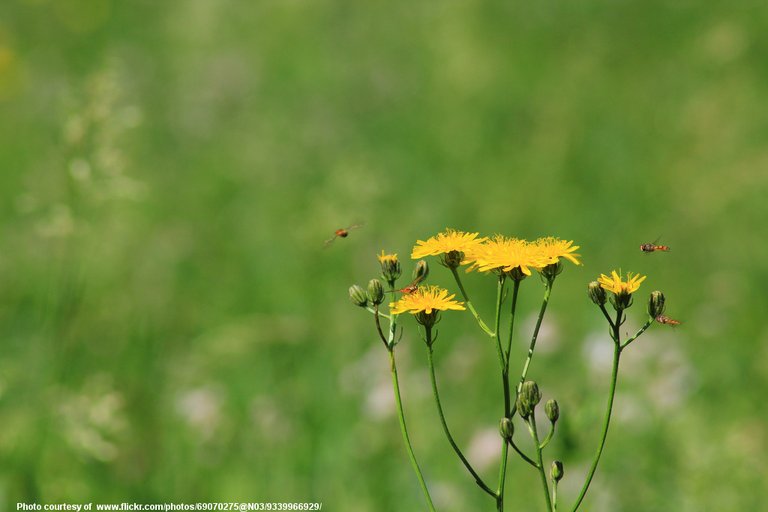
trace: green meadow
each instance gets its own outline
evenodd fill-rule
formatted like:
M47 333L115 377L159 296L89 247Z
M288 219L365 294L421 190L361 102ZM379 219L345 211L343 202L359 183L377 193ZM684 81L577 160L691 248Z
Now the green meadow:
M530 376L561 406L561 421L544 458L564 460L560 510L570 509L596 448L609 381L612 345L602 315L586 296L587 283L616 268L648 275L628 313L627 332L643 324L648 293L664 291L668 315L684 322L678 327L655 325L623 355L616 407L603 458L582 510L612 512L762 510L768 481L768 238L768 6L760 2L655 0L372 2L309 0L4 0L0 5L0 512L16 511L16 503L321 502L325 511L373 512L426 510L398 430L387 359L370 315L350 303L346 289L378 276L381 250L398 254L409 276L412 246L447 227L533 239L550 234L579 244L583 266L567 265L555 284ZM440 324L435 357L445 413L457 440L483 477L494 484L498 473L500 394L495 349L467 312L446 312ZM396 352L409 430L437 508L442 512L495 510L450 450L441 430L430 389L425 350L412 318L408 317ZM510 454L506 511L545 510L536 472ZM521 367L541 299L542 285L535 275L521 284L512 371ZM484 318L494 314L495 278L472 272L463 281ZM432 258L429 281L457 292L449 271ZM659 237L671 252L643 254L638 247ZM336 228L364 224L325 247Z

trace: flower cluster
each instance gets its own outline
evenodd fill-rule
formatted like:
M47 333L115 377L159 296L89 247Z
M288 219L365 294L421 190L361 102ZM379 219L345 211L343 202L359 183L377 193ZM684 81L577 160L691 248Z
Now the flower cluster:
M410 255L415 259L434 255L451 272L463 302L454 299L457 295L442 287L424 284L430 274L427 261L420 259L412 270L408 285L396 284L404 271L396 254L382 251L378 258L381 268L381 279L371 279L366 289L358 285L350 286L349 295L352 303L373 313L377 333L389 353L395 400L405 445L430 511L435 511L426 482L417 461L406 429L394 352L402 336L402 330L398 331L400 315L407 313L421 326L420 333L426 346L432 391L443 430L457 456L483 492L496 502L496 510L503 510L507 452L510 445L539 472L543 494L548 510L557 510L557 487L564 474L563 461L552 460L548 482L542 453L553 437L561 412L557 399L545 401L544 412L550 424L548 434L541 440L536 422L536 408L542 401L542 394L536 382L526 378L533 361L538 336L556 276L562 272L566 260L576 265L582 265L575 243L550 236L531 241L499 235L485 237L452 229L447 229L435 236L417 242ZM501 394L504 413L498 424L503 443L499 482L495 490L478 475L451 434L440 401L433 356L436 350L437 330L435 326L443 312L453 310L470 312L480 328L493 342L499 361L502 385ZM665 295L659 291L651 292L647 305L648 319L632 337L621 328L626 319L626 311L632 304L634 295L647 277L635 273L614 271L589 283L587 290L589 299L597 305L609 326L609 334L613 342L613 371L605 423L591 469L571 510L577 511L584 499L598 464L607 433L615 395L620 357L623 351L653 323L674 326L681 323L664 315L666 303ZM541 306L519 376L510 374L510 363L513 352L514 319L519 312L517 298L522 289L521 281L535 271L541 275L544 289ZM467 272L492 273L496 290L495 322L490 328L470 299L457 269L464 264ZM514 445L514 438L520 435L514 424L515 416L526 425L536 453L532 458ZM511 285L512 291L509 313L509 329L502 330L502 307ZM612 317L604 307L609 301L617 313ZM382 313L379 307L389 301L389 314ZM381 318L389 319L389 330L382 329ZM388 293L395 294L391 302L386 299Z
M478 233L467 233L449 228L425 241L418 241L412 252L412 258L419 258L430 255L441 256L443 263L454 268L461 264L469 265L467 271L476 270L483 272L505 273L518 280L531 275L531 270L543 271L550 266L559 266L562 258L580 266L579 254L574 253L580 246L574 246L572 241L566 241L553 237L544 237L532 242L521 239L497 235L491 238L478 238Z

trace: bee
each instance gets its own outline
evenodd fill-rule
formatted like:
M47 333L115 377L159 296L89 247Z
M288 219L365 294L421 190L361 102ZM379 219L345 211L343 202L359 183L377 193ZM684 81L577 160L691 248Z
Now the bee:
M324 246L327 247L333 243L337 238L345 238L349 236L350 230L360 228L364 224L354 224L344 228L340 228L334 231L334 236L324 242Z
M681 324L681 322L677 320L671 318L664 315L658 315L654 320L660 324L673 326L673 327Z
M640 250L646 253L651 253L656 251L669 252L671 247L664 245L656 245L661 238L657 238L653 243L645 243L640 245Z

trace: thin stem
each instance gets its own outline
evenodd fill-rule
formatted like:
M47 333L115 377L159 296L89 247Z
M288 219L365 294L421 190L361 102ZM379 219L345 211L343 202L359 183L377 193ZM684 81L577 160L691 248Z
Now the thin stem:
M384 335L381 326L379 316L378 305L376 305L374 313L374 317L377 330L380 338L384 344L384 346L389 350L390 346L387 339ZM392 318L390 318L390 324L392 324Z
M409 437L406 426L400 391L394 355L394 350L389 350L391 365L391 369L394 392L401 431L408 453L411 464L417 476L421 488L424 494L428 507L431 512L435 512L435 508L432 501L421 471L415 456Z
M600 304L600 308L611 328L611 330L615 328L614 324L607 311L604 304Z
M436 379L433 357L431 327L426 327L426 340L428 352L428 360L433 394L443 429L450 444L457 455L471 475L474 477L475 481L480 488L492 497L496 498L496 493L487 486L471 465L455 442L447 424L440 400Z
M524 364L520 379L516 388L516 394L520 393L523 384L527 376L533 356L539 332L548 304L554 282L554 278L546 280L544 295L535 327L529 347L525 363ZM512 415L514 415L516 408L513 403L512 411Z
M595 472L604 447L611 418L612 408L615 395L621 350L622 350L620 339L620 323L622 311L618 311L616 321L613 325L614 353L609 395L604 418L600 441L599 445L585 482L581 490L576 502L570 512L576 512L583 500L586 494Z
M536 449L537 461L537 466L543 488L548 511L552 512L552 505L549 488L544 468L542 454L542 449L540 445L535 418L535 414L532 412L527 422L529 430L533 438Z
M553 512L557 512L557 497L558 481L553 479L553 488L552 492Z
M378 315L387 319L390 319L390 316L379 311L377 306L375 309L370 307L366 307L365 309L370 312L376 315L378 310Z
M499 361L502 372L503 387L505 392L505 404L509 402L509 391L504 373L505 364L505 360L500 338L500 326L501 310L503 299L503 292L505 280L505 276L503 274L498 277L497 290L496 312L495 319L496 344ZM505 416L508 413L505 405Z
M511 351L514 324L516 315L516 308L519 289L520 284L520 280L514 279L512 302L510 312L509 330L506 350L504 354L503 377L503 382L505 405L505 417L511 417L511 402L509 376L509 363Z
M500 338L500 328L501 310L503 299L504 286L506 277L503 273L498 276L495 322L495 334L498 355L502 373L502 382L504 393L505 417L509 417L507 404L510 402L508 380L504 371L505 367L505 360ZM508 452L508 443L504 439L502 449L502 458L499 473L499 478L497 490L497 509L499 512L503 511L504 493Z
M515 451L529 464L535 468L539 467L538 466L537 463L521 451L514 442L515 441L510 440L510 444Z
M555 423L550 422L551 427L549 432L548 434L542 442L540 448L542 449L546 447L549 443L553 436L555 431Z
M653 318L649 318L643 326L631 337L627 339L625 343L620 346L622 350L625 348L644 332L653 322L654 320Z
M502 456L500 469L499 474L499 479L497 495L497 512L503 512L503 507L505 481L508 453L508 443L504 439L502 449Z
M517 301L520 282L519 280L514 280L512 301L511 308L509 326L509 331L507 343L507 348L505 354L505 367L508 371L513 334L513 330L515 319L515 314Z
M470 300L466 291L462 283L456 268L450 267L452 273L456 281L466 305L475 318L482 330L487 334L492 337L496 335L496 333L490 330L478 313ZM497 328L496 332L498 332Z

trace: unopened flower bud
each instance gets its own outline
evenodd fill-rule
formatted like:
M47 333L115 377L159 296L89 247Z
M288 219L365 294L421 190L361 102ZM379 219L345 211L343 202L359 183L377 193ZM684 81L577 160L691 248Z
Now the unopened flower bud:
M460 251L453 250L445 253L441 256L441 262L447 267L453 269L458 268L461 264L464 257L464 253Z
M550 473L551 477L554 482L558 482L564 477L564 471L563 464L560 460L555 460L552 464Z
M665 307L665 297L663 293L659 291L655 291L651 293L648 304L648 312L651 317L655 318L664 313Z
M378 305L382 303L384 298L384 291L383 286L380 280L376 279L371 279L368 284L368 297L373 305Z
M511 419L505 417L500 420L500 424L499 428L501 437L506 440L511 440L513 436L514 432L514 425Z
M429 271L429 266L425 260L418 260L417 264L412 273L412 278L415 283L423 282L428 277Z
M559 416L559 406L557 400L551 399L546 402L545 407L545 411L546 415L550 422L554 424L558 420Z
M396 254L386 254L382 250L382 254L378 256L382 270L382 278L392 286L402 273L401 266Z
M597 305L601 306L606 303L606 292L597 281L591 281L588 286L588 294L591 300Z
M531 414L533 410L532 406L528 402L522 392L517 395L515 404L518 412L522 418L528 418Z
M541 398L541 394L537 384L533 381L525 381L522 387L521 392L524 396L526 400L530 405L532 410L540 402Z
M353 304L354 304L360 307L367 307L368 303L368 299L367 295L365 291L360 285L354 285L349 288L349 296Z

